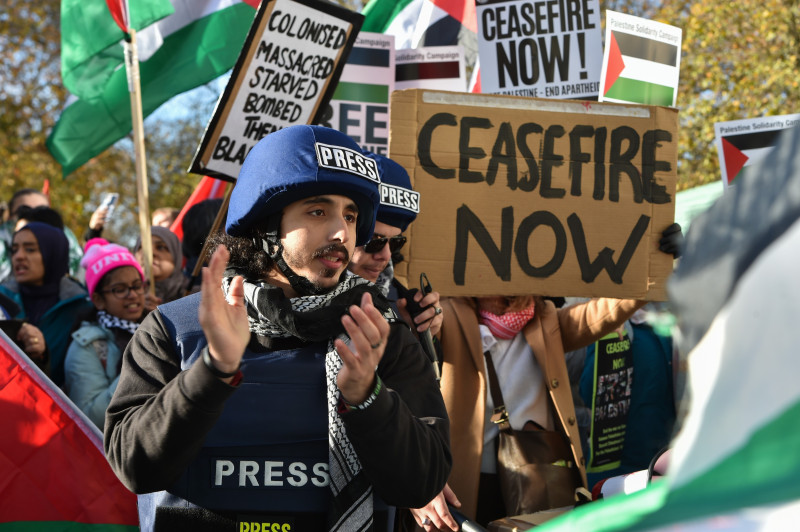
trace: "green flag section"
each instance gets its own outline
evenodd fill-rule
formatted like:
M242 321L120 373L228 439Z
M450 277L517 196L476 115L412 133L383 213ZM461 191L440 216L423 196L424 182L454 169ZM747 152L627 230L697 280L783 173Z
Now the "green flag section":
M735 289L689 357L691 409L679 434L673 443L669 469L665 477L638 493L617 496L576 509L542 526L541 531L569 531L697 530L720 530L761 530L748 521L752 511L762 520L775 523L775 512L800 516L800 452L800 388L796 385L800 371L800 358L796 354L796 319L800 297L800 280L796 276L797 251L800 247L800 222L796 221L764 248L749 268L739 278Z
M477 22L474 1L456 0L371 0L361 12L366 17L361 31L394 35L396 49L416 48L426 46L444 46L459 43L463 37L463 28L473 35L477 30Z
M143 116L147 116L172 97L213 80L233 68L255 15L253 7L245 3L237 3L224 0L211 0L204 2L181 2L174 0L174 13L140 32L140 42L147 51L148 58L144 61L140 56L140 69ZM62 165L62 175L67 175L106 149L131 131L131 107L126 73L124 65L113 72L97 96L79 99L66 107L47 140L47 147L56 160ZM97 20L97 27L107 23L122 34L108 13L106 19Z
M606 92L604 96L606 100L613 99L652 105L671 106L674 99L675 93L674 88L650 82L623 78L618 78L610 88Z
M422 3L428 0L371 0L364 8L361 13L366 17L361 30L376 33L385 33L395 18L408 19L411 15L412 9L415 14L419 12ZM405 10L409 13L406 15L402 15Z
M334 100L341 100L358 101L368 103L373 103L388 104L389 100L389 87L385 85L377 85L361 83L347 82L339 82L332 98Z
M17 347L4 333L0 331L0 415L3 425L0 435L0 531L135 532L138 528L136 498L115 476L104 456L101 433L77 408Z
M124 65L124 54L121 42L125 35L114 21L105 0L62 0L61 8L62 76L64 85L73 94L81 98L92 98L100 95L106 83L116 69ZM138 31L173 13L174 9L169 0L138 0L130 2L130 26Z

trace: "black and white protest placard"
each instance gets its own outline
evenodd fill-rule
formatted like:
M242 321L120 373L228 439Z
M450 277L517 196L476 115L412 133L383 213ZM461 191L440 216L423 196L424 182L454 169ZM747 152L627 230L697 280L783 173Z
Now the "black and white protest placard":
M318 123L327 106L362 23L363 16L330 3L310 0L263 0L227 86L218 103L189 171L233 181L237 178L243 162L251 147L267 134L290 125Z
M482 92L545 98L592 98L598 96L603 51L598 0L477 0L478 38L478 50L480 59Z

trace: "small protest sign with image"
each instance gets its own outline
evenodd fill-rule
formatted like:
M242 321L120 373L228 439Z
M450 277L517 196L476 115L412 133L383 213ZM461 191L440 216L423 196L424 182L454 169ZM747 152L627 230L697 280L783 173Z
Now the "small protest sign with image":
M600 69L602 60L602 36L600 27L599 0L585 0L570 2L556 2L548 0L478 0L476 7L478 23L478 49L481 66L481 89L485 93L564 99L585 98L595 99L599 92Z
M599 101L612 102L624 102L666 106L675 106L679 81L679 70L681 50L682 30L673 26L625 14L606 10L606 44L603 58L601 80L602 93Z
M718 154L722 181L725 187L735 184L734 181L744 168L758 162L768 154L777 144L779 135L783 130L800 125L800 114L789 114L785 115L754 118L714 123L715 143Z
M341 77L331 100L318 123L345 133L358 143L363 149L383 155L387 155L388 147L389 97L394 88L395 69L394 36L368 32L360 32L357 38L343 70Z
M363 21L362 15L329 3L310 0L263 0L231 77L219 101L189 170L189 171L235 182L249 149L269 133L291 125L317 123L333 93L345 62Z
M626 332L621 334L617 330L594 343L594 365L592 397L591 409L592 414L589 439L591 451L587 471L592 472L606 471L619 467L622 454L633 387L634 369L631 340Z
M464 50L462 46L457 45L453 46L438 46L396 50L395 57L396 63L395 90L414 88L423 88L437 90L448 90L462 92L467 90Z
M671 108L525 98L409 89L392 93L390 156L410 173L413 188L420 193L420 215L406 232L409 242L405 248L409 280L425 272L442 295L455 296L538 294L555 296L624 297L663 301L666 279L672 270L672 257L658 250L661 232L673 222L677 157L677 110Z

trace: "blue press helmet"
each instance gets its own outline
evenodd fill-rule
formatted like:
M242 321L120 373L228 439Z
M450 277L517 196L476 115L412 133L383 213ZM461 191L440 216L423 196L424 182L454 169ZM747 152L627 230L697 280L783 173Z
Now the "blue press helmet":
M320 126L294 125L269 134L254 146L246 157L231 195L225 230L232 236L245 236L256 224L266 226L269 218L280 213L287 205L307 197L325 194L343 195L353 200L359 210L356 229L356 246L365 245L373 232L379 196L380 171L376 162L364 155L357 143L341 132Z
M381 176L380 193L380 200L376 220L391 226L400 228L403 233L409 225L415 220L419 212L420 202L420 194L412 189L409 174L402 166L390 158L377 154L365 151L366 155L377 162Z

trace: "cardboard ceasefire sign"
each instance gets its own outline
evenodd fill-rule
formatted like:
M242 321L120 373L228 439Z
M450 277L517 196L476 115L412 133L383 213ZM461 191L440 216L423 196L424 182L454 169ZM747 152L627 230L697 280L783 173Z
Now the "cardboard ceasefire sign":
M332 4L310 0L263 0L260 5L249 34L230 79L217 105L189 171L235 182L249 149L269 133L291 125L317 123L330 99L348 54L363 21L363 16Z
M386 155L388 151L389 111L389 97L394 88L395 70L394 45L394 36L368 32L361 32L358 36L342 72L341 77L330 102L318 123L345 133L356 141L363 148L372 152Z
M746 119L715 123L715 144L717 148L722 180L725 187L735 184L734 180L743 169L758 162L771 152L777 143L781 131L800 125L800 114L785 115Z
M478 48L481 65L482 92L513 95L567 99L596 97L599 93L599 83L602 61L602 41L599 0L477 0Z
M558 296L606 296L660 300L666 298L665 281L672 269L672 257L657 250L662 230L674 221L678 116L673 108L471 94L413 89L394 92L391 105L390 156L409 171L414 189L421 194L420 214L407 232L408 281L414 283L424 271L437 291L448 296L535 294Z

